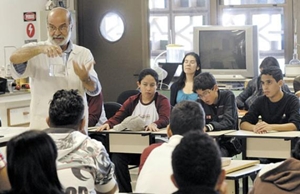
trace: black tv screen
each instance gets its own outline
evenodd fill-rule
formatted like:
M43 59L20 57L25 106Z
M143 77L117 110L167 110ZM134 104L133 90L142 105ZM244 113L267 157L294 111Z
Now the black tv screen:
M246 69L246 49L245 42L246 44L245 30L223 30L219 31L213 30L207 30L205 31L199 31L199 51L201 63L203 69Z

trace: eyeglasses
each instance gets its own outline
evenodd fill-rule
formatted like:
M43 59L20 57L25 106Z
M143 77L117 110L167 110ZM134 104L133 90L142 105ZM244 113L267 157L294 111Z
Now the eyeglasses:
M67 32L68 28L69 30L69 25L65 24L62 25L58 27L58 28L50 24L48 26L48 30L51 32L56 32L58 30L62 33Z
M210 88L212 89L208 89L204 91L202 95L199 95L198 93L198 97L202 99L208 96L214 88Z

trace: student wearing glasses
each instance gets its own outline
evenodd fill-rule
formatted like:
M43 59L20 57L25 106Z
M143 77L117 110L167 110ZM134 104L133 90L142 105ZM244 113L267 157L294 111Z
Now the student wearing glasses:
M216 131L233 129L238 130L238 117L234 94L229 90L219 90L217 83L213 75L207 72L203 72L198 75L194 78L194 83L193 90L197 93L199 98L198 102L200 102L203 107L205 114L205 118L206 124L204 128L205 132ZM220 149L223 157L232 156L237 154L230 150L234 147L230 144L230 139L224 139L219 140ZM236 144L238 145L239 143L237 140Z
M63 89L77 89L84 100L86 118L88 118L88 111L87 106L86 93L92 96L98 95L101 91L101 86L97 74L93 67L94 63L94 59L89 49L74 44L71 40L71 35L73 28L73 20L70 11L61 7L57 7L50 11L47 17L48 40L40 42L27 44L17 50L11 55L10 60L13 64L12 75L15 79L30 77L31 79L31 109L30 128L39 129L43 129L47 128L47 124L45 120L47 116L47 112L49 105L49 101L54 93L58 90ZM49 58L65 55L67 60L65 74L67 75L58 77L49 75Z

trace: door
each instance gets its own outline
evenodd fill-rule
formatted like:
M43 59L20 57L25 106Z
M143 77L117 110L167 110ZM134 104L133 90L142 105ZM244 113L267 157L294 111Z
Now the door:
M116 101L119 94L123 91L137 88L136 82L138 73L144 68L150 67L149 31L148 12L148 0L77 0L78 22L78 39L79 45L83 46L91 50L96 62L95 67L102 85L104 98L105 101ZM124 34L118 41L112 42L106 40L100 33L100 24L103 17L110 12L118 13L124 22Z

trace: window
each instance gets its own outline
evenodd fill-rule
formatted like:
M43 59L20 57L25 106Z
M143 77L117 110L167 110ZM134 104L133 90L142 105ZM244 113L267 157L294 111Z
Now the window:
M210 1L208 0L149 0L150 16L149 20L150 24L150 37L151 53L152 57L157 56L161 52L166 49L166 44L179 44L184 46L187 51L193 49L193 44L192 40L193 34L193 27L201 25L208 24L209 5Z
M150 35L151 55L152 59L156 57L160 53L166 49L165 45L172 43L180 44L184 46L185 51L193 51L193 27L204 25L257 25L258 29L258 34L260 57L259 64L266 56L273 56L277 58L281 65L282 70L284 70L284 64L288 63L291 58L292 60L293 42L290 40L293 40L292 11L292 1L280 0L210 0L149 0L150 16Z

